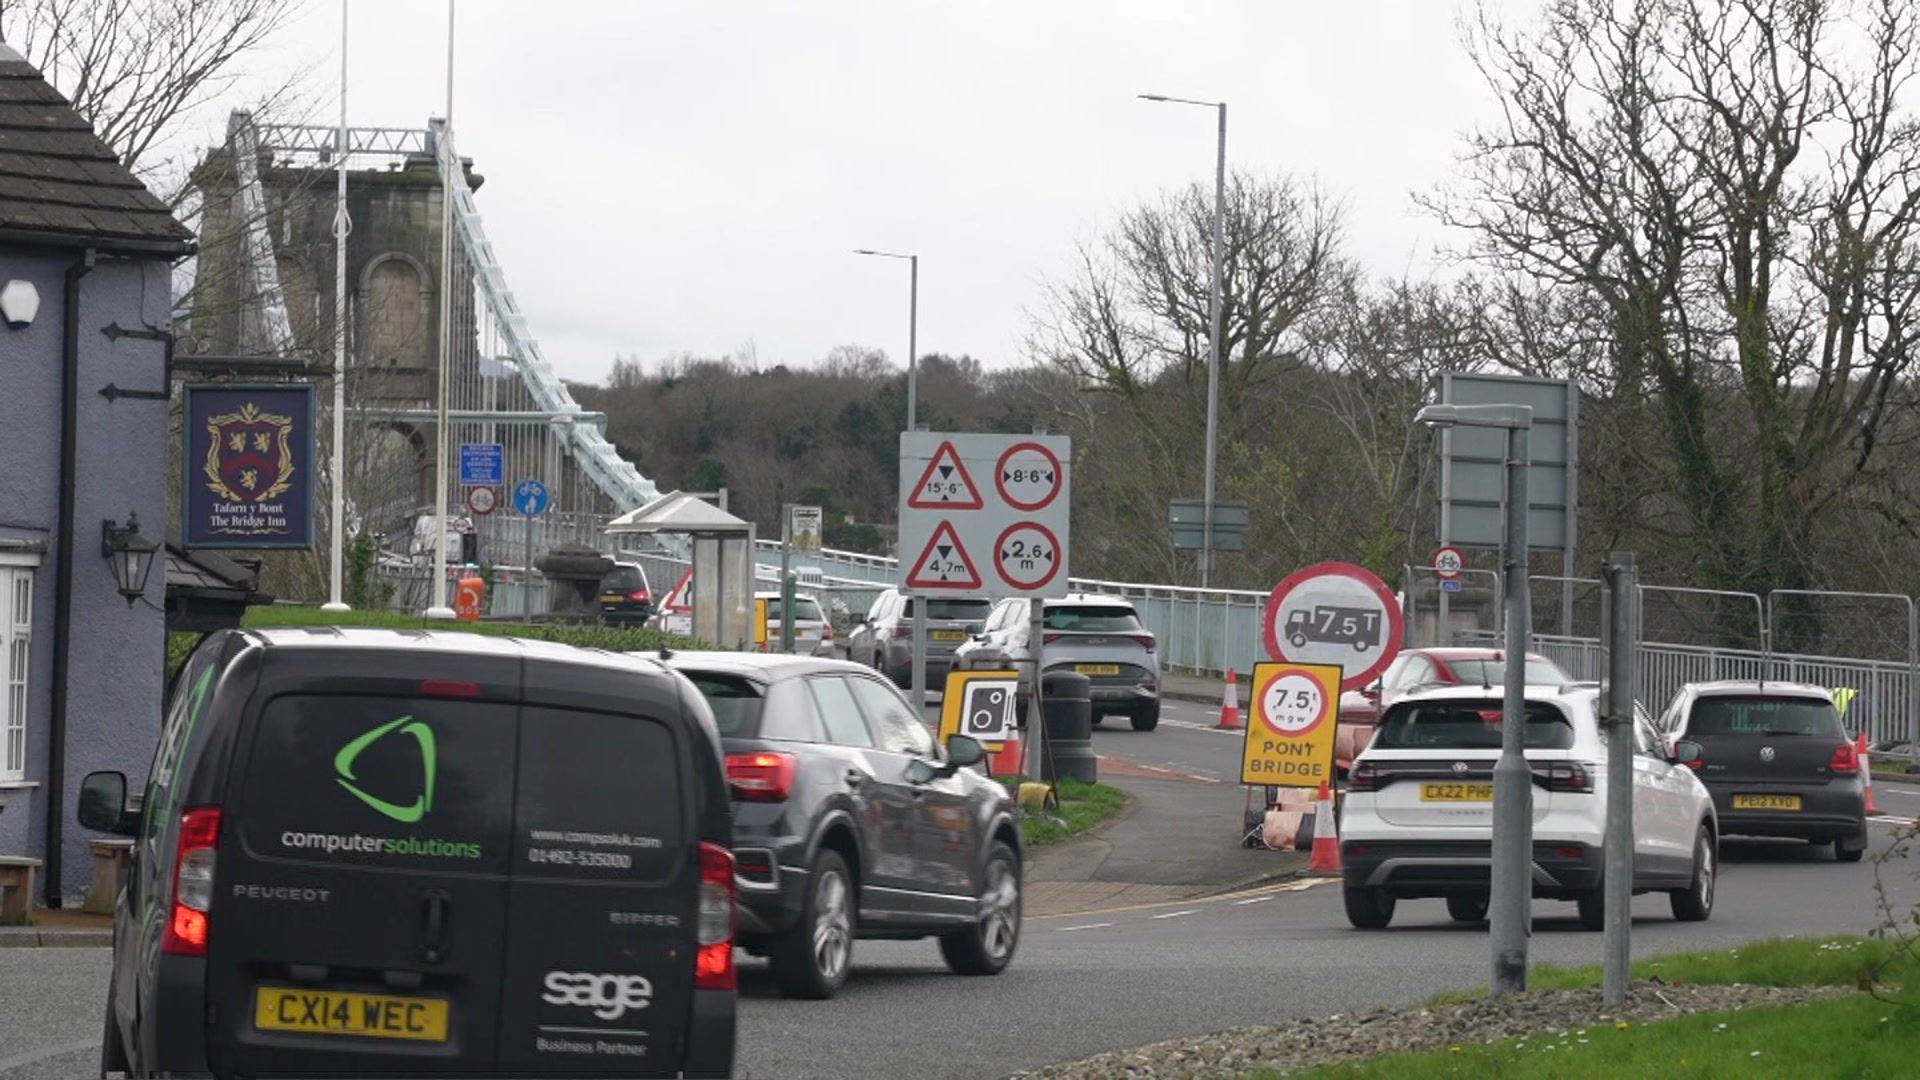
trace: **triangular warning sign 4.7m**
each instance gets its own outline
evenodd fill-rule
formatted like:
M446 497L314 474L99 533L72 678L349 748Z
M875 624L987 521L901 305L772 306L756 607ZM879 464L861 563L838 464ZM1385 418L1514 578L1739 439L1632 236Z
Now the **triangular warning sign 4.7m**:
M982 508L984 504L980 493L960 458L951 440L942 442L930 460L928 466L909 494L907 506L920 509L974 510Z
M974 591L981 588L982 580L974 564L962 546L951 522L941 521L933 533L925 549L913 563L906 581L908 589L946 589Z

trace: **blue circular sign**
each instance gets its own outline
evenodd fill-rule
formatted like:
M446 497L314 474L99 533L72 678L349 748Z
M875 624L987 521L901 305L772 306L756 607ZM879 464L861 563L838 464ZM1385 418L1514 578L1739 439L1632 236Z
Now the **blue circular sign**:
M548 509L550 501L548 487L538 479L525 479L517 484L513 491L512 501L517 512L524 516L538 516Z

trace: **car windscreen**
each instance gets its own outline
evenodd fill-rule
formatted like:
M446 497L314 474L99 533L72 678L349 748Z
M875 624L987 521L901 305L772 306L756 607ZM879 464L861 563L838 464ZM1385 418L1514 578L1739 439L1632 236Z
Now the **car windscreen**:
M1700 698L1694 704L1685 730L1688 738L1722 735L1750 735L1774 737L1805 736L1844 738L1838 712L1831 702L1799 697L1756 696L1709 696Z
M695 672L684 672L706 700L714 716L719 734L723 737L750 738L757 734L764 701L762 691L748 680Z
M1113 605L1048 605L1044 611L1044 627L1049 630L1071 632L1120 633L1142 630L1142 626L1135 612L1130 608Z
M950 598L933 598L928 600L927 617L934 620L968 621L981 622L986 619L992 608L991 601L984 599ZM914 610L914 600L909 598L903 607L903 617L912 617Z
M815 621L825 621L821 609L814 599L796 596L792 601L792 608L796 622ZM777 624L781 618L782 602L778 596L767 599L767 613L769 620Z
M1455 683L1465 684L1502 685L1506 674L1507 662L1503 659L1447 660L1447 666L1453 674ZM1540 658L1529 658L1526 662L1525 677L1527 685L1552 686L1563 686L1571 681L1567 673L1550 661Z
M1388 709L1369 748L1391 750L1432 750L1500 749L1502 738L1502 711L1499 702L1430 701L1403 703ZM1523 745L1528 749L1568 749L1574 744L1574 731L1565 714L1548 703L1528 702Z
M602 577L600 584L600 592L628 592L647 588L640 568L628 566L617 566Z

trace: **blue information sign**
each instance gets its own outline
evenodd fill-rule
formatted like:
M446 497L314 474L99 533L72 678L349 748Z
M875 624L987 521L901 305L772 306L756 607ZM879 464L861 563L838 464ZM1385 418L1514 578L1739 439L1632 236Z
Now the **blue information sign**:
M312 546L312 480L315 463L314 405L312 385L189 385L184 391L182 529L185 548L306 548Z
M549 493L546 485L536 479L527 479L520 482L514 487L512 499L516 511L524 516L537 516L544 513L549 507Z
M464 487L487 486L500 486L504 481L504 449L502 444L494 443L481 444L461 443L459 447L459 484Z

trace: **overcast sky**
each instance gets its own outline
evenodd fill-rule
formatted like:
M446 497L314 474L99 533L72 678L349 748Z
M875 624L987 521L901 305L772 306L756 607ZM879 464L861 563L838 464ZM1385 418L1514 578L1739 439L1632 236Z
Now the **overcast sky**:
M842 343L881 347L898 362L907 352L907 264L850 254L858 246L920 254L920 351L970 354L990 366L1015 363L1043 281L1069 272L1075 248L1161 189L1211 179L1215 127L1209 110L1135 100L1142 91L1229 102L1229 166L1313 175L1349 202L1350 250L1376 274L1427 273L1443 232L1408 199L1448 174L1463 131L1492 107L1457 40L1460 0L1393 0L1336 4L1273 0L1118 2L808 0L804 3L461 0L453 103L456 140L487 180L477 196L487 229L533 331L566 378L600 379L616 356L726 355L752 345L761 364L811 364ZM420 125L443 110L445 6L433 0L360 0L352 6L349 119L353 125ZM330 94L338 66L339 0L315 0L282 45L287 58L313 63L318 93ZM1495 7L1529 17L1538 0L1504 0Z

